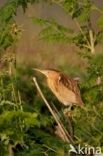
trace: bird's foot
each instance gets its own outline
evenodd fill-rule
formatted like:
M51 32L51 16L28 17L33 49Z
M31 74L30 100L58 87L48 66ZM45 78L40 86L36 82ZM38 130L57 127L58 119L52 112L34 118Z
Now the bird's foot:
M69 108L65 108L63 112L64 116L67 117L72 117L72 111L70 106Z

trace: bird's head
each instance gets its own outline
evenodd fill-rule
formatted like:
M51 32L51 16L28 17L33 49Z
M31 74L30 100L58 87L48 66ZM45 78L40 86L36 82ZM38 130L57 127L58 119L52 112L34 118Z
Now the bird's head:
M58 76L58 75L60 72L56 70L52 69L47 69L43 70L35 68L34 69L34 70L39 72L43 74L48 78L52 78Z

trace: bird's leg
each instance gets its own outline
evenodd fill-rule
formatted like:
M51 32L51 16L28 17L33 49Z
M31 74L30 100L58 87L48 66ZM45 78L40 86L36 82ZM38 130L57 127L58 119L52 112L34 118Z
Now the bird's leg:
M72 111L71 113L72 109L72 105L70 103L69 107L65 108L63 112L67 123L68 125L69 132L72 138L74 138L74 130L72 118Z
M70 104L69 106L65 108L63 112L66 117L68 116L72 116L71 109L72 111L72 105Z

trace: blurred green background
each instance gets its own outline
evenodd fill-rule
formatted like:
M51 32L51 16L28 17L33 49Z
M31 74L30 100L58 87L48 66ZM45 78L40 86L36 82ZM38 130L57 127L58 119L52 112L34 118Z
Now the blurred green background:
M32 78L35 75L45 96L52 106L53 102L60 114L60 119L64 125L68 132L70 132L68 125L67 119L63 117L62 110L62 106L48 88L44 80L43 76L33 71L33 67L44 68L56 68L73 77L80 77L79 85L82 98L85 104L85 110L77 107L73 110L73 118L72 116L74 131L74 141L73 145L77 146L79 144L83 146L87 145L88 147L92 146L95 147L100 146L103 151L103 75L103 4L103 0L97 0L93 1L87 0L81 1L71 0L53 0L53 5L47 0L38 2L37 4L35 0L12 0L4 1L0 0L0 5L1 6L0 13L0 90L0 156L72 156L68 152L70 148L70 142L68 143L61 139L60 134L56 135L58 128L55 121L45 105L34 84ZM43 38L42 32L47 42L40 38L40 34ZM65 8L61 8L58 4L60 3ZM41 19L34 19L35 16ZM75 31L71 32L71 27ZM90 14L90 9L93 12ZM59 3L54 4L55 1ZM78 24L75 20L79 21ZM88 46L88 41L89 43L89 49Z

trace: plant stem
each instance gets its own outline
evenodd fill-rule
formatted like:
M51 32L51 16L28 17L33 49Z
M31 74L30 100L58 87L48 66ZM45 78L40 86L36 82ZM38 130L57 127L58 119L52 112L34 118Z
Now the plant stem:
M78 21L76 20L78 19L74 19L75 22L79 30L83 36L84 38L87 42L87 47L90 49L91 46L85 34L84 33L84 32L81 27Z
M95 54L94 41L93 32L90 28L89 33L90 39L91 49L91 53L94 54Z
M56 115L52 109L50 105L44 96L39 86L35 77L33 77L33 80L36 86L36 87L40 94L42 98L49 110L57 124L61 131L61 132L63 135L65 139L64 141L70 142L74 144L74 141L73 141L71 136L69 135L68 137L64 130L61 124L56 116Z
M93 4L92 9L97 11L103 15L103 13L102 9L98 8L95 4L94 6Z

